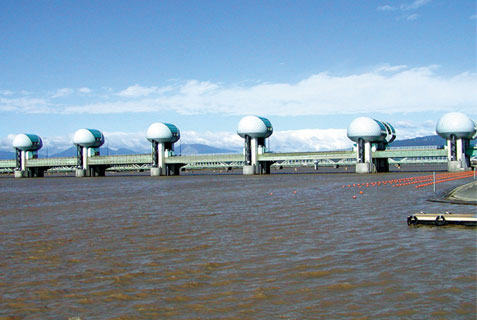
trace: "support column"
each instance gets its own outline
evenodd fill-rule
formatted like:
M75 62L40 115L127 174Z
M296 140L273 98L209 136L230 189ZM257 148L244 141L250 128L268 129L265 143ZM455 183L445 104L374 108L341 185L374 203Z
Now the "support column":
M463 138L457 138L453 133L448 140L447 138L448 158L448 172L454 172L465 171L468 167L467 159L465 154L465 150L466 144Z
M253 158L252 143L252 139L249 135L245 135L244 139L245 161L244 159L243 174L246 175L251 175L255 174L255 169L253 165Z
M462 138L458 138L457 140L456 138L456 160L459 161L463 161L461 160L465 159L465 155L463 153L463 140Z
M22 161L21 150L19 149L15 149L16 161L16 165L14 171L14 177L17 178L21 178L23 177L22 166Z
M357 149L357 154L356 173L369 173L373 172L373 165L372 158L371 143L360 138L358 141L357 145L358 151Z
M465 153L468 141L462 138L457 138L453 135L451 135L451 139L448 139L448 150L449 148L448 157L448 171L451 172L466 171L470 166L470 158L469 160Z
M21 152L21 171L26 171L26 153L23 149Z
M388 158L375 158L372 163L374 168L376 172L389 172L389 162Z
M94 177L98 177L105 176L106 166L102 165L98 165L94 166L90 166L88 171L90 172L89 176Z
M164 175L165 173L165 164L164 145L163 143L159 143L158 146L158 166L160 174L160 175Z
M33 177L44 177L44 173L47 169L45 168L37 167L30 169L30 175Z
M372 163L372 156L371 143L368 141L366 141L364 147L364 162L367 163Z
M82 150L87 149L79 145L77 145L77 166L75 172L75 176L78 177L83 177L87 176L87 173L85 169L84 168L84 159L83 155L84 151Z
M19 149L15 149L16 159L16 165L15 169L17 170L21 170L22 165L21 150Z
M251 159L252 167L253 165L256 169L258 166L258 142L256 138L252 138L251 141ZM256 171L256 170L257 169L253 170Z
M87 147L83 147L82 152L83 152L82 156L83 160L83 168L84 170L88 170L89 166L88 161L88 149Z
M150 173L151 176L158 176L160 175L160 171L158 165L159 165L158 154L158 142L154 140L152 142L152 165Z
M22 178L29 177L29 172L27 171L26 164L26 151L18 149L16 149L16 167L14 173L14 177L17 178Z
M272 164L272 162L268 161L263 161L259 163L260 170L260 174L270 174L270 168Z
M159 176L164 175L166 174L165 161L164 148L164 144L156 141L153 141L153 162L151 170L151 176Z
M88 148L77 145L77 168L75 173L76 177L89 177L94 176L94 174L90 169L88 163Z

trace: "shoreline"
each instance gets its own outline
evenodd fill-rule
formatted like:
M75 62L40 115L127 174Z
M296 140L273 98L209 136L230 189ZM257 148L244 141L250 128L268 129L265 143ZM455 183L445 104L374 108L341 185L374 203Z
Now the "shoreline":
M476 180L454 188L449 191L443 193L437 197L429 200L429 201L436 202L471 205L477 206L477 181Z

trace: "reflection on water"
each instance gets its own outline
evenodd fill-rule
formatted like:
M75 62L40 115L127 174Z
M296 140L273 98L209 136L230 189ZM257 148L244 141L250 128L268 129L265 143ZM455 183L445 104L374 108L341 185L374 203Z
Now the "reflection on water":
M144 176L89 178L0 179L1 194L0 225L0 319L67 319L71 317L86 319L176 319L199 318L242 319L379 319L399 318L420 319L443 318L476 319L477 232L473 227L407 227L406 217L413 212L475 212L475 207L424 201L433 196L432 187L417 190L412 187L392 188L388 186L342 189L342 185L418 175L414 173L391 173L374 175L336 174L279 174L255 177L236 175L211 175L151 178ZM458 180L437 188L448 188L463 182Z

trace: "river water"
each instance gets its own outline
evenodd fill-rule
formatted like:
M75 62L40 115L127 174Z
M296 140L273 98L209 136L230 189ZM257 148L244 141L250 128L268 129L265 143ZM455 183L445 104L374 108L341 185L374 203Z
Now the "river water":
M274 174L265 176L219 175L189 175L177 177L119 176L95 178L50 177L34 179L0 178L0 319L165 319L475 319L477 294L477 228L458 226L435 227L406 225L406 216L416 212L436 212L475 213L477 207L425 201L435 195L430 187L415 189L412 185L393 189L390 185L356 188L342 188L350 184L423 175L427 173L408 172L365 175L346 173L292 174ZM470 179L436 185L439 192L469 181Z

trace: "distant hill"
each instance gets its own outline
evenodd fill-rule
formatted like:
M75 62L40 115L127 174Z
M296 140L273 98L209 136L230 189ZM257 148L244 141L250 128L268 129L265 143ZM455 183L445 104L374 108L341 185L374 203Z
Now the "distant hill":
M238 152L230 149L228 149L218 148L202 144L183 144L178 148L177 144L175 147L175 153L178 154L186 155L201 154L217 154L236 153Z
M241 151L237 149L230 149L218 148L202 144L175 144L175 153L178 155L212 154L223 154L238 153ZM397 140L390 144L390 147L430 146L442 146L446 143L444 139L437 135L428 136L402 140ZM129 149L123 148L116 149L110 148L100 148L100 155L119 155L142 154L149 153L149 150L134 151ZM76 147L73 146L61 152L47 155L49 157L76 157ZM15 160L15 153L8 151L0 151L0 160ZM43 158L47 157L44 148L39 153L39 157ZM474 140L470 143L475 145L476 140Z
M100 148L100 154L103 155L123 155L136 154L139 153L125 148L114 149L108 148ZM61 152L54 154L53 154L49 157L74 157L76 156L77 148L73 146Z
M15 152L1 151L0 152L0 160L13 160L17 157L16 156Z
M199 144L185 144L179 145L175 144L175 152L178 156L180 154L184 155L203 154L232 153L237 153L237 150L226 149L213 147L207 145ZM107 155L121 155L140 154L144 154L150 152L149 150L135 151L129 149L123 148L115 149L102 147L100 150L100 154L104 156ZM65 150L54 154L49 155L49 157L72 157L76 156L77 148L73 146ZM12 157L7 159L14 159L16 154L12 153L12 155L5 155ZM44 155L40 154L40 157L44 157Z
M417 138L401 140L397 140L393 142L388 146L392 147L400 147L421 146L442 146L446 144L446 140L443 138L437 135L433 135L431 136L417 137Z

